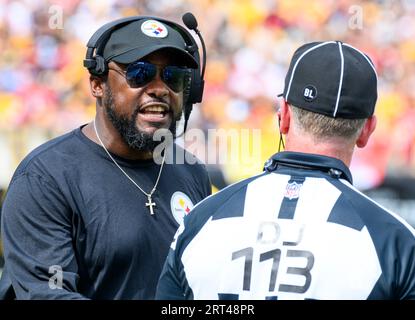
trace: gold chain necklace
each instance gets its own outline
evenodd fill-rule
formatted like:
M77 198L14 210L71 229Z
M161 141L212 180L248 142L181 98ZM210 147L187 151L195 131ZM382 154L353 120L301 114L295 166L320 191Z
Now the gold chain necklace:
M93 122L95 133L101 145L106 152L107 154L113 162L126 177L144 194L147 196L148 202L145 204L147 208L148 206L151 213L149 214L154 215L154 211L153 207L155 207L156 203L152 201L152 196L156 189L160 178L165 161L166 154L166 150L164 153L158 176L154 186L150 192L150 193L145 192L120 166L116 161L111 155L103 143L98 133L96 125L95 118Z

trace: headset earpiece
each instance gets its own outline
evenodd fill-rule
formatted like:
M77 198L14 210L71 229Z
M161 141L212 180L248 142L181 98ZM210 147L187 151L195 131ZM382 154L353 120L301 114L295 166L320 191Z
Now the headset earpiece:
M203 87L201 87L201 79L199 71L199 69L194 69L190 72L192 73L191 78L189 92L189 97L188 101L192 103L197 103L202 101L203 89Z
M281 130L281 116L282 115L278 114L278 125L279 135L278 152L285 149L285 145L283 136Z
M95 66L91 73L95 74L93 75L101 76L106 74L108 70L108 68L107 64L105 60L102 56L98 55L96 55L95 58Z

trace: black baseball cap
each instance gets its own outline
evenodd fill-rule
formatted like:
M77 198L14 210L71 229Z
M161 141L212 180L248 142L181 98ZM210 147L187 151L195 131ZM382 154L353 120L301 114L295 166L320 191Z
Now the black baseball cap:
M296 50L292 58L285 80L284 91L282 95L286 101L294 106L334 118L357 119L364 119L373 115L377 98L377 74L372 61L367 55L350 45L339 41L328 41L307 43Z
M103 52L103 56L106 61L113 61L124 64L129 64L142 58L153 52L163 49L168 49L176 53L180 64L194 69L198 68L198 64L194 57L186 51L186 45L185 41L180 33L169 25L154 18L143 18L145 19L135 21L125 25L113 32L106 43Z

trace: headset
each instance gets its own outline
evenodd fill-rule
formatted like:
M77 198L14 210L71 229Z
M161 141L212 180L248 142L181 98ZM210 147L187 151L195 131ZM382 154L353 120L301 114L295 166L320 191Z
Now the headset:
M202 68L200 62L200 57L197 43L188 30L176 23L162 18L151 16L135 16L119 19L108 23L99 28L92 36L87 43L87 50L83 65L87 68L91 75L98 76L105 76L108 72L108 64L105 60L102 55L105 46L112 32L134 21L154 19L163 23L171 27L180 33L186 44L185 49L188 53L194 57L198 65L198 69L191 69L191 80L188 88L185 88L183 94L186 98L184 106L184 117L185 121L183 134L187 128L187 123L194 104L202 101L204 85L204 75L206 63L206 51L204 42L199 30L197 28L197 22L193 14L189 12L183 15L182 19L188 29L195 31L201 41L203 52L203 57Z

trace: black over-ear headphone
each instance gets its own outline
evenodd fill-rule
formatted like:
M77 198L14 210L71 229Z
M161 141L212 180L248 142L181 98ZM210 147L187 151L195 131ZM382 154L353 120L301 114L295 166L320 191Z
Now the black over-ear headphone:
M108 23L99 28L92 36L87 43L87 51L83 64L89 71L91 75L100 76L106 75L108 71L108 64L105 60L102 55L105 45L109 38L112 32L131 22L139 20L145 20L152 19L157 20L168 25L180 33L186 44L186 51L193 56L198 64L198 69L191 69L191 76L190 87L185 89L184 93L187 97L184 107L184 119L185 117L184 131L186 130L188 120L194 104L202 101L204 85L204 74L206 62L205 45L197 26L197 22L192 13L186 13L183 17L183 21L188 28L195 31L201 41L203 52L203 56L202 69L200 62L200 57L197 44L189 31L182 26L178 24L168 20L152 16L135 16L119 19Z

